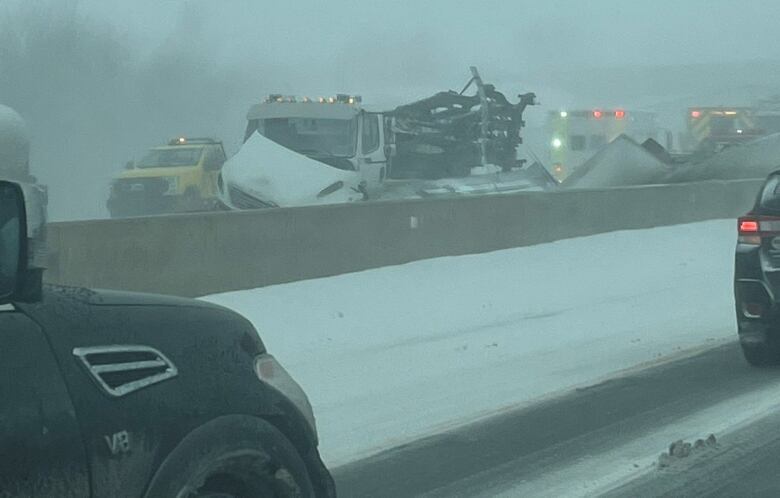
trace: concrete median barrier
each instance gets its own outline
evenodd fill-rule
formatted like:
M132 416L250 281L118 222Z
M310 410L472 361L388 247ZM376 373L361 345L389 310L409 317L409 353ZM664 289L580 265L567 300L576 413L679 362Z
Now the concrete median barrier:
M761 180L739 180L605 189L523 193L465 198L385 202L267 210L179 215L116 220L55 223L48 226L50 261L46 279L51 283L196 296L340 274L435 257L484 252L618 230L635 229L738 216L750 209Z

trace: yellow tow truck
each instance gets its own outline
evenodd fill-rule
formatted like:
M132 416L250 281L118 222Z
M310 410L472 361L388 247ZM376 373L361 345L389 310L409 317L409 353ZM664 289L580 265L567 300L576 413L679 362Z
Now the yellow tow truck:
M217 178L226 158L222 142L209 138L193 138L179 137L170 141L168 145L155 147L149 150L147 154L137 162L129 162L124 172L112 182L107 207L112 218L158 214L217 210L219 205L217 199Z

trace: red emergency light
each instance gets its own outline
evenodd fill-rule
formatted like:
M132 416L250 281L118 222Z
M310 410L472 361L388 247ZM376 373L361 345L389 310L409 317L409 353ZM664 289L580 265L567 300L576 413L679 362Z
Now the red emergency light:
M695 119L697 119L701 117L701 112L697 110L693 110L692 112L691 110L691 117Z
M592 113L593 117L596 119L600 119L604 116L603 115L602 111L598 110L594 110Z
M627 113L623 110L616 110L614 113L615 118L619 120L621 120L625 118L626 114Z

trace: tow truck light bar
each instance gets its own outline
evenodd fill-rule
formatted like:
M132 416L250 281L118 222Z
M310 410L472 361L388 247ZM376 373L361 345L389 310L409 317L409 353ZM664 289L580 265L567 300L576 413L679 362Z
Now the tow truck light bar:
M352 104L362 103L362 97L355 95L339 94L332 97L319 97L315 100L308 97L303 97L297 98L294 96L284 96L280 94L271 94L266 98L265 103L295 103L297 102L308 103L316 102L324 104L326 103L333 104L337 103Z
M195 138L191 138L180 136L169 141L168 145L177 145L200 144L219 144L220 142L212 138L201 138L199 137Z

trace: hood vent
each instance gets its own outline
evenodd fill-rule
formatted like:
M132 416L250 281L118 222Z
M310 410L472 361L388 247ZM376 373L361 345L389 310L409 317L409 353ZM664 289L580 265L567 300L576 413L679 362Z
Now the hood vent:
M178 375L178 371L171 361L159 351L151 347L138 345L112 345L108 346L86 347L74 348L73 353L84 365L91 376L105 392L112 396L119 397L174 377Z

